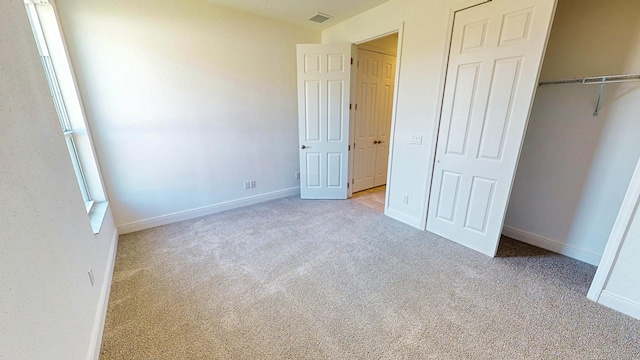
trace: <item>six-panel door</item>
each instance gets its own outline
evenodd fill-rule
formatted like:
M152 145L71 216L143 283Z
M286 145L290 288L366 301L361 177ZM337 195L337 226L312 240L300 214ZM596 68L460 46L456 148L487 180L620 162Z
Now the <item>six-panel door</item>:
M449 59L427 220L427 230L452 240L490 256L495 256L519 155L537 83L538 76L555 6L555 0L494 0L494 1L456 13Z
M300 151L301 199L346 199L348 188L349 109L351 64L351 44L306 44L297 46L299 138Z
M389 136L391 124L395 81L395 57L362 49L358 49L357 79L357 96L355 113L354 162L353 191L355 192L386 184L387 176L389 148L390 140Z

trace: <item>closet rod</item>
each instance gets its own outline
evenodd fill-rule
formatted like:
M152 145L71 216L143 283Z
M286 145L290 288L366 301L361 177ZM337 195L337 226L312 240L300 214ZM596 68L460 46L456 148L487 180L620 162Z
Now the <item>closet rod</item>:
M627 74L625 75L616 75L604 76L590 77L578 79L571 79L539 82L538 86L552 85L575 84L596 85L600 85L600 88L595 110L593 116L598 116L602 97L605 84L635 81L640 81L640 74Z
M640 81L640 74L627 74L625 75L616 75L602 76L581 78L560 80L549 81L539 82L539 86L551 85L574 84L598 84L613 83L633 81Z

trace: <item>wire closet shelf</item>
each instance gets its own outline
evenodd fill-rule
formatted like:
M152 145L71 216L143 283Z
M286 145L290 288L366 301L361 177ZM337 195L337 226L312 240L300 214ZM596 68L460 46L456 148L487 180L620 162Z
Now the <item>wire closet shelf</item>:
M640 81L640 74L627 74L625 75L614 75L591 77L571 79L548 81L539 82L539 86L555 85L572 84L599 85L599 84L614 83L634 81Z
M600 90L593 116L598 116L600 108L604 87L606 84L626 82L636 81L640 81L640 74L626 74L624 75L614 75L590 77L582 78L547 81L539 82L538 86L561 85L571 84L594 85L600 85Z

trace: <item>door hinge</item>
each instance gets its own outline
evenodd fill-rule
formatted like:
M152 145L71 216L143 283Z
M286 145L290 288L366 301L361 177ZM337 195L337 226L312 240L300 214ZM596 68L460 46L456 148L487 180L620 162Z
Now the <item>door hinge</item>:
M354 143L354 150L356 147L356 143Z
M349 105L349 110L352 110L352 104Z
M351 150L351 146L349 144L348 149L349 152Z
M354 179L352 179L352 183L350 184L354 184Z
M353 58L351 58L351 62L350 60L351 65L353 65Z
M357 62L357 66L359 69L359 59Z
M349 183L347 183L347 188L349 188Z
M355 107L356 112L358 108L358 104L356 102Z

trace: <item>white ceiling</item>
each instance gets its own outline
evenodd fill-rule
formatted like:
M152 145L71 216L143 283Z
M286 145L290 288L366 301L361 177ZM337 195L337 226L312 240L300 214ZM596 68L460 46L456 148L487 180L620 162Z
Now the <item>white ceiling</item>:
M318 30L322 30L332 26L349 18L388 1L389 0L205 0L205 1L222 6L252 13ZM307 20L318 12L333 16L333 19L320 24Z

